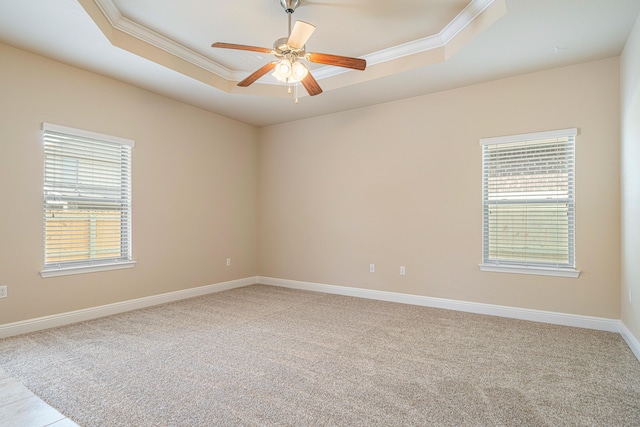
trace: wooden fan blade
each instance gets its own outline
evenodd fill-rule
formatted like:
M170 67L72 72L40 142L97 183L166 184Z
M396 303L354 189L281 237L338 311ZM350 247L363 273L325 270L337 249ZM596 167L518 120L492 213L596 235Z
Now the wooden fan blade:
M295 49L301 49L306 43L316 28L315 26L306 22L302 21L296 21L287 42L289 46Z
M217 48L222 48L240 50L250 51L270 54L272 51L272 49L265 48L245 45L236 44L220 42L216 42L212 44L212 47Z
M239 86L243 87L247 87L263 76L269 72L274 69L277 63L276 61L269 63L259 69L237 84Z
M310 72L307 75L301 82L311 97L319 94L323 92L322 88L320 87L318 83L315 79Z
M328 54L318 53L309 53L306 58L311 62L329 65L342 67L354 69L362 71L366 69L366 60L362 59Z

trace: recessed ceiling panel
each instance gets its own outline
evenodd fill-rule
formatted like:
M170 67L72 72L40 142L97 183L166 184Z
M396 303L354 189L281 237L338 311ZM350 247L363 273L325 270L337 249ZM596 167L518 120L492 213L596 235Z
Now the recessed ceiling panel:
M313 24L318 28L308 45L309 50L359 57L415 40L438 34L469 4L470 0L301 0L300 5L292 16L292 21L302 20ZM124 17L177 42L203 55L229 63L228 55L210 50L209 46L216 40L271 48L276 39L287 36L288 24L287 15L278 0L245 0L241 1L217 0L111 0ZM241 65L240 69L252 69Z
M350 69L333 61L320 63L331 65L322 67L312 66L310 79L333 79L322 86L332 90L442 61L506 13L504 0L454 0L394 1L354 0L342 3L300 1L290 17L279 0L223 1L188 0L184 1L170 0L159 2L148 0L78 0L113 44L123 49L228 92L236 92L235 83L262 68L275 57L260 50L275 48L274 41L288 36L289 26L297 20L312 21L317 29L313 38L306 43L306 51L365 59L369 68L357 78ZM254 79L250 89L244 91L256 95L281 96L271 86L281 84L271 76L260 73L259 82ZM223 49L211 47L211 42L220 42L224 44L258 46L260 49ZM316 55L305 59L320 58Z

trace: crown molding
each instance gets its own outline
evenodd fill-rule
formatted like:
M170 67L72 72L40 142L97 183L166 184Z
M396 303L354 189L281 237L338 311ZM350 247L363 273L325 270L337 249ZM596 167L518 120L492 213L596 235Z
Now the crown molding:
M474 21L497 0L473 0L442 30L439 34L443 41L443 46L450 42L463 30Z
M163 50L168 53L230 81L238 81L250 74L246 72L231 70L185 46L131 20L123 16L112 0L94 0L111 26L144 42ZM379 64L434 49L445 47L457 35L474 21L483 12L497 0L472 0L450 23L437 34L426 37L368 54L363 56L369 66ZM336 67L323 66L314 71L314 77L319 80L345 73L351 70Z
M179 43L160 34L123 16L112 0L93 0L97 5L109 23L112 27L181 59L186 61L228 80L236 80L241 76L235 71L231 70L212 60Z
M407 56L446 46L457 35L473 22L480 14L495 2L495 0L473 0L442 30L438 34L419 39L376 52L364 56L368 64L373 65L380 63L395 60Z

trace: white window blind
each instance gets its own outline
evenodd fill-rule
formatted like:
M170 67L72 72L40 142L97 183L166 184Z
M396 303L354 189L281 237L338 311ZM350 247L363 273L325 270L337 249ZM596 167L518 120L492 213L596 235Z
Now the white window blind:
M45 123L43 127L44 159L44 268L41 274L45 277L49 275L68 274L128 266L131 262L131 149L134 145L134 141Z
M575 268L575 145L576 128L556 131L482 139L483 155L483 268L492 271L491 267L514 268L524 272L532 269L537 270L574 272Z

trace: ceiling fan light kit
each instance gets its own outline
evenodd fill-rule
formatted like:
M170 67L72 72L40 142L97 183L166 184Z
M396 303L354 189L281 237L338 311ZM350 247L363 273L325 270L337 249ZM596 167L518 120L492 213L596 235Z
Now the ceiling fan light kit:
M292 62L288 59L284 59L276 64L275 70L272 74L276 79L284 83L297 83L303 80L307 75L309 71L300 61Z
M302 60L310 62L353 69L363 71L366 67L366 61L361 59L328 54L306 52L306 43L315 30L315 26L303 21L296 21L292 30L291 25L291 15L300 4L300 0L280 0L280 4L288 15L289 36L276 40L273 45L273 49L219 42L213 43L211 47L251 51L272 54L277 59L262 67L237 84L238 86L247 87L268 73L273 71L272 76L281 82L289 85L289 93L291 93L291 85L302 84L311 97L322 93L322 89Z

